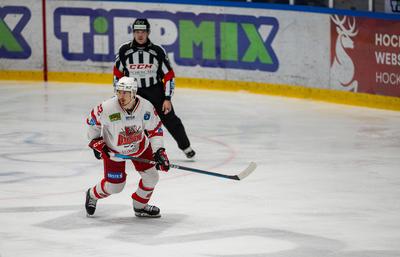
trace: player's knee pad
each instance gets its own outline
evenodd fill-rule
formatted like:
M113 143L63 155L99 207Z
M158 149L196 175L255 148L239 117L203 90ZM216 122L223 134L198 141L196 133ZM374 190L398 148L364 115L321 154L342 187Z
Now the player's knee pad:
M108 192L106 193L113 194L120 193L123 189L125 185L126 181L125 181L121 183L114 183L106 182L105 185L105 190Z
M140 174L142 178L142 182L144 186L150 188L154 188L157 183L158 183L159 179L159 174L155 167L153 167L151 168L146 170L142 172L140 172Z

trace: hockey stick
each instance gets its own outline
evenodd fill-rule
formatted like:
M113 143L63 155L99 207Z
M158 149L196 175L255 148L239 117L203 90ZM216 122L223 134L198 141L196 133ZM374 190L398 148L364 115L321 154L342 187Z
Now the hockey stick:
M242 171L237 175L230 175L222 174L214 172L197 169L183 166L174 164L170 164L169 167L172 168L179 169L202 174L214 176L228 179L237 180L242 180L249 175L255 170L257 166L255 162L251 162L248 166L247 168ZM152 164L156 165L157 163L154 161L126 155L114 153L110 153L110 155L121 159L129 159L140 162L145 163Z

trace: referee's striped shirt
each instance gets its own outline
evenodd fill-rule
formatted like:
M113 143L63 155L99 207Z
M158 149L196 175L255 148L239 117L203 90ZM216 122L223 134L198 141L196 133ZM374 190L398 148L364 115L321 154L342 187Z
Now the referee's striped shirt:
M116 59L113 73L115 82L123 76L127 76L136 78L138 82L138 87L141 88L156 86L163 86L166 99L170 99L173 94L174 88L174 72L169 62L166 52L161 46L155 45L149 40L144 45L140 45L134 40L123 44L119 49Z

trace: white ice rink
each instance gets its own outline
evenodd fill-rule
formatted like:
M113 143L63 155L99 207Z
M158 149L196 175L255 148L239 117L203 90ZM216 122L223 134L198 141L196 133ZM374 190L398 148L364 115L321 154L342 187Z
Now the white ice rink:
M112 95L111 86L0 82L0 257L7 257L121 257L125 256L144 257L220 257L224 256L239 257L400 257L400 112L396 112L253 94L179 89L175 91L174 104L178 115L182 119L197 155L197 162L187 162L170 135L166 133L166 146L171 161L177 164L229 174L237 173L251 161L257 162L259 168L243 181L234 181L178 170L162 173L151 202L160 207L163 217L159 219L138 219L133 214L130 195L136 189L139 176L129 163L127 185L122 193L99 201L95 216L87 219L84 208L85 190L99 181L102 175L102 162L95 159L87 144L85 119L91 108Z

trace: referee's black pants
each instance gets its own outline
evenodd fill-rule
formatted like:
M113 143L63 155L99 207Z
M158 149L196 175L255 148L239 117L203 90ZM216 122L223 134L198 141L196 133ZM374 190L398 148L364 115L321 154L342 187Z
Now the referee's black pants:
M190 142L189 140L182 122L179 117L175 114L173 105L169 113L165 114L162 110L162 106L165 99L165 95L162 84L158 84L153 86L145 88L139 88L137 94L151 102L155 108L164 126L169 132L175 140L177 142L178 146L181 150L184 150L190 146Z

